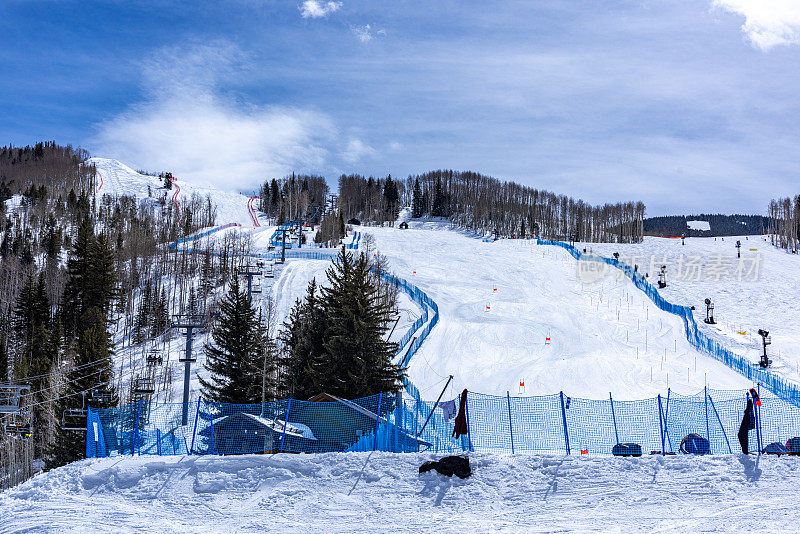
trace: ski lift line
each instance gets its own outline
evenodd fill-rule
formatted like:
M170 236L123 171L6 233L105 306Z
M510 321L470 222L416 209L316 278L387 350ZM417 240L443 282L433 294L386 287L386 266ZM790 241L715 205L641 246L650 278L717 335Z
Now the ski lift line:
M68 395L62 395L53 399L37 402L39 403L27 404L25 407L26 409L38 406L55 402L59 400L72 397L90 392L97 387L109 385L109 382L105 382L96 385L89 389L73 393Z
M37 375L28 376L15 379L11 379L6 382L2 382L5 384L13 385L17 383L27 382L33 379L48 377L58 374L80 370L97 365L105 361L101 359L67 369L54 371L53 372Z
M65 384L61 384L47 387L48 388L39 389L33 392L27 394L21 395L21 398L29 397L38 393L62 387L67 384L70 384L101 373L105 370L99 370L94 372L87 375L70 380L68 380Z

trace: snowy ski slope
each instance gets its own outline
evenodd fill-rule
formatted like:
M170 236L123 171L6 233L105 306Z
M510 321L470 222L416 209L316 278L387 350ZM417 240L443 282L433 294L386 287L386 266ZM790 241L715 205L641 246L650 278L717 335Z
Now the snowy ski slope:
M435 397L448 374L454 375L455 392L465 388L482 393L539 395L562 391L573 396L602 399L612 392L615 399L635 399L655 396L669 387L680 393L693 394L707 385L716 389L740 389L752 384L719 362L696 351L685 339L682 320L658 309L629 280L610 277L588 284L581 281L574 258L560 248L535 245L533 241L501 240L490 244L452 229L445 223L411 221L409 230L364 227L363 232L374 236L379 250L389 258L392 271L421 288L439 304L440 321L410 364L409 375L425 397Z
M89 159L87 163L95 165L99 175L97 193L99 197L104 194L133 196L139 199L148 198L148 184L155 198L164 194L163 181L159 178L140 174L124 164L114 159L93 157ZM216 224L220 225L233 222L248 226L253 226L253 221L248 210L248 197L236 192L223 191L213 186L187 182L178 177L173 183L173 191L167 191L167 201L171 200L178 189L176 200L184 205L195 192L204 199L208 194L217 210Z
M4 533L41 532L104 532L127 533L152 532L277 532L309 533L438 532L796 532L800 511L796 504L796 485L800 466L794 457L698 456L652 456L643 458L514 456L499 454L470 454L473 476L465 480L444 477L432 472L420 475L417 468L434 454L353 453L315 455L124 457L80 461L37 476L0 495L0 530Z
M607 256L617 252L629 262L637 263L651 276L660 265L667 265L667 287L661 290L662 296L676 304L696 307L695 317L705 332L755 363L762 352L761 338L757 333L758 329L769 330L773 343L768 349L775 372L795 382L800 382L800 294L796 282L800 273L800 257L773 246L762 235L718 238L687 238L684 245L677 239L645 237L643 243L628 245L602 244L577 244ZM717 325L706 325L701 321L706 317L704 298L709 298L714 302ZM741 260L737 258L736 240L741 242Z

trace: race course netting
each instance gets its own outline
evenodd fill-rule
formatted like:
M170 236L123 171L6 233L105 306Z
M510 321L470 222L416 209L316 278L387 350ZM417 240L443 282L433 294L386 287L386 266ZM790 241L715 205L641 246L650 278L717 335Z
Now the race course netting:
M694 434L707 442L707 454L728 454L741 452L737 436L747 400L745 391L706 391L687 397L668 391L665 396L632 401L590 400L558 394L528 397L496 396L468 392L466 406L468 434L458 439L452 437L454 421L445 419L444 412L436 403L418 400L405 393L346 400L332 397L324 403L291 399L259 404L239 405L199 401L190 403L187 424L181 424L182 404L138 404L104 410L89 409L86 449L87 458L135 454L158 455L271 453L282 452L309 453L353 451L430 452L454 453L460 451L610 455L615 444L636 443L644 454L681 453L683 439ZM800 409L765 391L760 406L755 407L755 427L749 434L749 452L761 452L771 443L785 444L800 434ZM448 401L459 405L459 397Z

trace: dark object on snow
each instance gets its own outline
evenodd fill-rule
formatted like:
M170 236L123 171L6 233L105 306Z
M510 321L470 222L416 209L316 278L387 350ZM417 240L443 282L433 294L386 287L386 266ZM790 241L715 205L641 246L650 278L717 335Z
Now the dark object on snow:
M425 462L419 469L419 473L427 472L431 470L435 470L441 474L450 477L455 475L462 479L468 478L472 474L468 458L463 456L449 456L437 461L433 461Z
M356 218L352 218L347 221L347 224L352 225L361 225L360 220Z
M614 445L612 449L612 455L616 456L627 457L638 457L642 456L642 449L640 445L635 443L624 443L620 444Z
M464 389L460 397L459 412L455 419L454 428L452 436L457 438L463 435L468 435L468 428L466 416L467 396L467 389Z
M679 451L684 454L694 454L703 455L710 454L710 444L707 439L695 433L689 433L681 442Z
M787 451L788 449L790 455L800 455L800 437L793 437L787 441L786 445Z
M408 229L408 227L409 227L407 222L404 221L400 223L399 228L402 229Z
M748 395L746 408L744 412L743 418L737 435L740 443L743 454L748 454L749 450L749 431L755 428L755 419L753 409L753 402Z
M763 454L784 455L790 454L788 448L779 442L774 442L767 445L762 451Z

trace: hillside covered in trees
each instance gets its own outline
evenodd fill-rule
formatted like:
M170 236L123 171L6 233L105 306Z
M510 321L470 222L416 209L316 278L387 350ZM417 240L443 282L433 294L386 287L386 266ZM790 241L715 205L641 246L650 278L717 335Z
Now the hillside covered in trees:
M768 210L768 232L774 245L790 250L796 253L800 242L800 195L796 195L794 198L788 197L772 200L769 205Z
M389 177L377 180L357 175L342 175L339 180L339 205L346 220L357 218L363 221L381 223L394 220L401 205L412 206L412 217L441 217L479 233L514 238L537 236L544 238L574 239L586 241L636 242L642 239L645 208L642 202L630 202L593 206L581 200L498 179L469 171L438 170L410 177L403 183L397 183Z
M678 237L682 236L691 237L750 235L757 235L765 233L769 224L768 218L760 215L746 215L701 214L697 215L684 215L653 217L644 220L644 235L671 237ZM702 230L690 228L688 221L699 221L708 222L711 230Z

